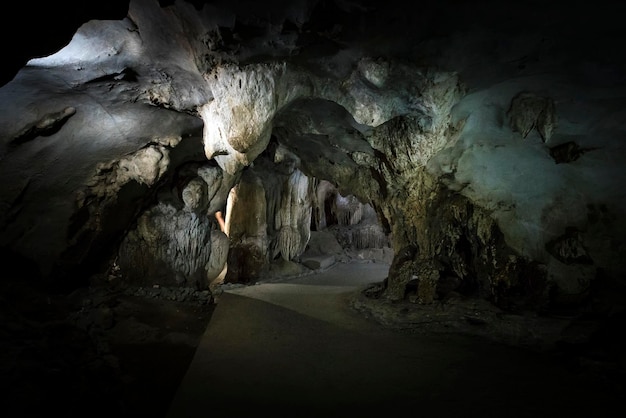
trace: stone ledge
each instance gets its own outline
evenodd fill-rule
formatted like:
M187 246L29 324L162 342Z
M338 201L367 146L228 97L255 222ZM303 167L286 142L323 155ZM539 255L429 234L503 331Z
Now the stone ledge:
M335 264L336 260L333 255L324 255L320 256L310 256L302 259L301 263L307 267L313 270L325 269Z

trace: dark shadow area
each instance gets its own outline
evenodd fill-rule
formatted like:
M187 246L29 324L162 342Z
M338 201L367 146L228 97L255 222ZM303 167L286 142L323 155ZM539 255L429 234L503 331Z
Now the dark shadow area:
M473 417L551 417L565 415L573 417L589 416L600 409L626 412L621 401L624 390L617 377L582 362L580 358L561 350L539 351L513 345L451 327L434 331L436 319L423 314L422 323L407 323L404 328L385 325L349 308L352 292L357 292L374 264L336 265L322 273L285 281L258 284L228 291L220 295L218 304L188 371L173 401L168 417L204 417L209 411L212 417L288 416L309 417L374 417L422 413L437 416ZM486 321L467 325L476 329L492 326ZM443 309L432 307L430 312Z
M0 303L0 389L4 395L3 416L14 418L56 415L66 417L158 417L163 416L194 354L197 345L211 317L215 305L197 301L160 297L154 292L140 292L136 289L117 289L103 285L80 289L66 295L51 295L43 290L38 281L22 277L12 277L1 282Z

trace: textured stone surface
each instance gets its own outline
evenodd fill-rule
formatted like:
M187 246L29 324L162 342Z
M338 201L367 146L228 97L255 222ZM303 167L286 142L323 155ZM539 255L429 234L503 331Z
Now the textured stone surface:
M594 349L593 356L575 361L597 362L598 346L611 366L623 364L626 260L624 113L626 98L623 2L537 3L482 0L417 3L412 11L405 1L184 1L130 0L116 16L93 15L65 26L94 2L14 5L28 10L21 22L16 12L5 13L3 71L17 62L20 69L3 80L0 92L0 254L5 272L18 274L2 294L3 342L10 391L24 405L53 400L48 394L72 395L69 404L44 403L48 415L56 409L71 417L68 406L105 405L102 412L119 416L122 406L108 402L111 386L92 381L92 369L108 383L108 352L97 341L100 329L126 329L132 342L166 327L177 309L160 316L120 320L116 298L58 307L47 296L23 285L42 286L47 293L70 292L91 284L95 274L114 285L141 286L141 297L175 299L199 296L206 302L227 271L238 283L307 273L301 261L309 250L330 253L338 261L389 261L389 276L359 301L361 310L391 327L468 332L519 344L557 341L573 353ZM71 307L89 316L80 332L58 316ZM321 247L310 240L316 231L333 234L333 246ZM240 208L227 200L232 188L249 189ZM232 210L223 232L214 215ZM167 333L166 341L188 342L184 335ZM153 393L140 408L154 406L160 393ZM378 223L362 225L371 209ZM15 27L30 30L35 36L20 37Z
M34 57L0 92L1 247L35 263L42 278L79 281L108 264L157 208L169 206L168 218L158 222L164 244L151 244L151 257L166 263L182 284L198 272L215 274L226 252L232 275L261 276L277 257L292 261L305 252L312 226L322 230L331 221L354 225L366 207L375 213L379 229L354 230L350 239L358 247L383 245L386 237L396 254L385 295L394 300L406 297L416 282L417 301L432 303L449 283L458 283L458 292L512 308L538 309L570 298L582 302L600 280L619 287L624 277L624 213L623 131L623 62L606 31L587 38L563 21L560 9L544 6L538 19L526 5L493 2L433 4L419 13L408 13L400 2L319 3L203 4L130 0L126 19L88 21L54 54ZM211 230L219 229L213 215L232 210L228 247L211 257ZM614 19L620 10L571 6L570 13L588 21ZM249 209L228 207L230 188L253 185ZM325 207L329 192L351 201ZM560 144L579 144L565 156L554 157ZM575 242L562 238L572 227L579 231ZM438 36L434 28L450 28L447 36ZM173 254L156 256L171 244ZM138 244L128 254L141 254ZM315 189L326 181L332 188ZM400 254L412 248L410 258Z
M137 229L128 234L120 248L118 260L124 279L131 283L137 283L145 286L154 285L192 287L203 289L209 286L206 267L211 257L212 229L208 219L187 211L178 211L171 206L161 205L139 217Z
M331 255L325 256L306 256L301 259L302 264L310 269L315 270L325 269L331 266L336 262L335 257Z
M536 129L544 143L549 141L558 124L556 112L556 107L553 99L549 97L542 97L530 92L521 92L512 99L510 107L507 112L511 129L515 132L519 132L523 138L527 137L531 130Z

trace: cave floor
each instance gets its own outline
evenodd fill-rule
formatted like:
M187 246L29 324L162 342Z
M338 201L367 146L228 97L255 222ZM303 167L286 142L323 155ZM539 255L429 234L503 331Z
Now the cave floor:
M374 416L425 413L437 416L475 417L520 417L587 416L610 411L614 413L624 409L621 386L581 366L576 357L557 351L533 350L462 332L415 332L416 325L410 330L383 325L353 308L363 291L386 277L388 266L374 263L338 264L321 273L284 281L272 281L244 287L225 287L217 299L217 306L170 406L168 417L239 417L268 416L283 417ZM475 327L478 321L464 321ZM394 306L396 312L408 309ZM429 315L421 312L426 323Z
M503 335L528 337L529 332L509 332L526 328L538 329L539 323L511 319L483 306L451 300L444 306L424 306L408 301L389 303L364 296L367 289L375 289L387 275L388 265L380 262L338 263L323 271L289 279L269 279L250 286L222 285L214 295L216 303L207 303L122 290L110 284L96 283L67 295L51 295L40 291L26 280L5 280L0 293L0 390L3 395L3 416L10 418L57 415L66 417L237 417L260 416L288 417L369 416L427 413L439 416L506 416L510 417L585 416L623 409L624 369L605 353L594 354L592 348L579 344L580 350L535 350L520 344L529 338L498 342ZM624 344L612 350L624 354ZM555 326L548 322L545 331Z

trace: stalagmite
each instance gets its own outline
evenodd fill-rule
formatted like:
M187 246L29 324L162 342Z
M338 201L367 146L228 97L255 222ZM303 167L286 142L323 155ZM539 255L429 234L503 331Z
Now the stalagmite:
M311 206L309 192L309 179L299 170L294 170L284 185L281 195L280 207L276 214L276 218L275 227L278 231L278 249L283 259L290 260L303 252L310 237L310 228Z
M227 205L227 212L225 222L226 230L230 243L230 248L228 252L228 270L224 281L231 282L248 282L256 279L266 270L268 263L268 240L266 214L266 200L264 188L260 178L253 171L249 170L243 173L239 182L230 192Z

